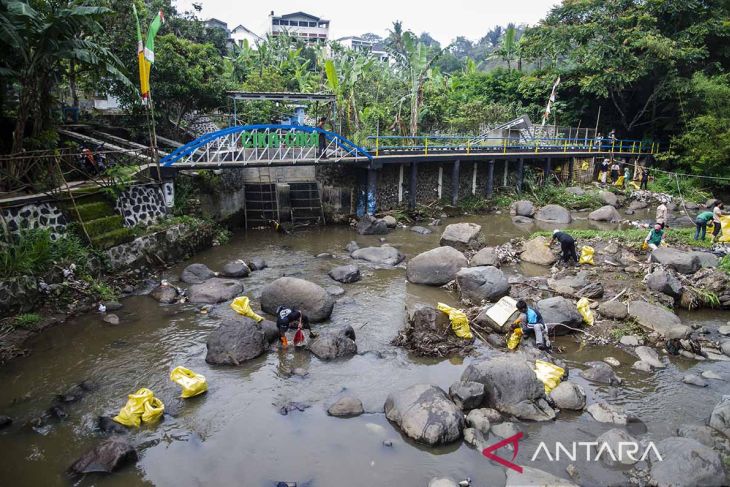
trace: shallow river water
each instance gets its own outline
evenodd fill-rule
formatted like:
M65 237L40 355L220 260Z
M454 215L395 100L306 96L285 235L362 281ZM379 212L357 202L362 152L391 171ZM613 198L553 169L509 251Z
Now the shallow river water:
M404 269L378 269L361 265L364 275L359 283L341 285L350 299L336 305L330 321L318 327L352 325L356 332L359 354L350 359L326 363L293 348L283 352L277 349L240 367L215 367L204 362L206 337L218 325L191 304L163 306L145 295L124 299L120 326L108 326L96 313L83 316L36 336L29 345L33 353L0 368L0 413L14 417L14 425L0 432L0 485L192 485L275 486L277 481L297 482L299 486L425 486L432 477L471 478L474 486L504 486L505 470L462 442L436 449L419 446L402 436L382 413L387 393L418 383L436 384L446 390L461 374L467 364L495 353L482 345L479 356L460 360L419 360L388 344L403 324L407 302L456 303L455 297L443 289L407 284ZM623 405L645 423L648 430L637 437L657 441L673 434L680 424L704 424L730 382L709 381L709 387L701 389L681 383L683 373L711 370L730 379L730 362L693 362L673 358L666 369L647 374L630 369L635 358L613 347L579 347L571 337L557 339L567 352L560 356L571 368L570 378L585 388L589 403L601 399ZM348 227L329 227L282 236L266 231L235 234L229 243L202 253L164 273L171 280L190 262L203 262L215 270L233 258L263 257L270 267L245 279L245 293L256 301L264 284L283 275L303 277L326 286L337 284L327 276L328 269L350 260L343 249L350 239L362 245L380 245L376 236L358 236ZM130 433L141 454L138 463L109 476L91 475L72 482L63 473L76 458L104 437L94 429L98 415L114 415L125 402L127 395L141 387L151 388L177 415ZM575 464L582 485L621 485L629 481L622 470L586 460L530 461L540 442L592 441L612 426L595 422L587 413L562 412L554 423L522 423L528 435L521 443L516 463L540 468L565 478L567 464ZM27 424L49 406L55 396L82 380L90 380L99 387L68 408L69 417L35 429ZM616 370L625 383L618 388L587 383L576 373L585 361L615 356L623 365ZM178 387L169 381L169 371L180 364L206 375L210 392L180 404ZM516 227L506 214L467 218L482 225L489 245L500 244L534 229ZM440 228L423 237L400 228L386 237L408 257L437 246ZM361 397L367 414L348 420L328 417L326 407L345 389ZM682 313L685 323L699 322L711 329L727 322L730 315L719 312ZM302 412L279 415L279 406L292 400L312 406ZM547 273L549 269L532 266L507 272ZM290 377L288 371L298 366L308 370L308 377ZM334 258L314 258L323 251L334 254ZM382 445L387 438L393 441L392 448ZM589 226L587 221L578 221L574 226Z

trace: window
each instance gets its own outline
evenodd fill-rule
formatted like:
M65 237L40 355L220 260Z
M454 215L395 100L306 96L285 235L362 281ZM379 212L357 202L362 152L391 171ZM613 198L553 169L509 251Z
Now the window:
M290 25L289 22L290 21L284 20L280 20L280 25Z
M280 25L280 20L278 19L272 19L272 25Z

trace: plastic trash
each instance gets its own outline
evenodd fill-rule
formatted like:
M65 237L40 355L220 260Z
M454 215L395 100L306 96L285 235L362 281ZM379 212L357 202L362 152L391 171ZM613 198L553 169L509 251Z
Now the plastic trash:
M164 404L159 398L153 397L151 399L144 403L144 411L141 418L144 423L150 423L156 421L160 419L164 412Z
M516 300L508 296L503 297L486 311L486 315L500 330L504 330L505 325L507 324L518 311L516 307Z
M614 184L614 186L620 187L624 185L624 176L622 175L620 176L619 176Z
M124 407L120 410L119 414L112 419L116 422L129 427L139 427L143 414L145 411L145 403L154 397L153 392L145 388L141 388L136 393L128 395L128 400Z
M251 318L258 322L264 321L264 318L254 312L251 307L249 298L246 296L241 296L236 298L231 302L230 307L240 314Z
M170 379L174 382L182 387L181 398L187 398L193 397L208 391L208 386L205 377L190 370L182 366L178 366L173 369L170 374Z
M301 329L297 329L297 330L294 337L294 346L298 346L304 343L305 339L304 333Z
M577 303L577 309L583 318L584 322L591 327L594 323L594 317L591 309L590 308L590 303L587 298L583 297Z
M648 243L645 241L643 241L641 245L641 250L644 251L648 249Z
M507 339L507 346L509 350L514 350L519 346L523 333L521 327L517 327Z
M730 216L720 216L721 224L721 232L718 238L718 242L730 242Z
M594 262L593 258L595 253L594 248L590 246L584 245L581 249L581 253L579 259L579 264L589 264L594 265Z
M548 394L560 383L565 373L564 369L546 361L536 360L535 363L535 373L538 378L544 385L545 393Z
M448 314L452 329L455 333L457 337L465 339L472 339L473 337L466 314L462 311L449 306L443 303L438 303L436 308L445 313Z

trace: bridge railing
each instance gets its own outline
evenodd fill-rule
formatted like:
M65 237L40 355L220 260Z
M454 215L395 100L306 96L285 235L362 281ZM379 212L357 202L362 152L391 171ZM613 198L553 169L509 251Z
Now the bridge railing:
M423 154L447 152L480 153L540 152L561 152L565 153L578 152L648 154L654 154L659 150L658 144L644 140L630 139L597 139L575 138L539 138L529 141L520 140L516 138L492 137L480 137L476 142L474 136L442 135L404 136L379 135L367 137L367 149L375 155L401 154L418 152Z

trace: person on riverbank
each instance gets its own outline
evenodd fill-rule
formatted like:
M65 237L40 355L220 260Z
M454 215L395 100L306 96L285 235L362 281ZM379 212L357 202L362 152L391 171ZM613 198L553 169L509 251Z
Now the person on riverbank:
M287 347L288 343L286 336L286 331L290 328L295 327L298 329L306 329L311 330L309 318L298 309L282 306L278 306L276 314L277 318L277 322L276 322L280 337L281 342L283 347Z
M651 261L651 253L658 248L661 244L663 237L664 230L662 225L657 222L654 227L649 233L645 239L644 244L649 250L649 254L647 259L647 263Z
M645 167L643 167L642 170L640 184L640 189L647 190L648 183L649 177L649 170Z
M630 167L627 163L624 167L624 185L625 189L628 189L631 181L631 171Z
M721 219L723 215L724 204L722 202L718 202L714 207L712 211L713 215L713 220L712 243L716 242L722 230Z
M668 208L664 201L661 201L659 205L656 210L655 220L656 224L660 224L662 229L665 228L668 216Z
M615 184L619 177L620 166L617 161L614 161L612 165L611 166L611 178L612 184Z
M578 259L576 251L575 242L574 238L570 235L557 229L554 229L550 245L556 241L560 242L561 248L561 258L562 262L568 265L570 260L572 260L574 265L578 263Z
M694 240L705 240L706 234L707 225L710 220L713 220L713 212L709 211L705 211L696 216L695 220L696 228L696 232L694 236Z
M601 186L604 187L606 186L608 170L609 170L609 160L605 158L601 164L599 178L601 182Z
M534 334L537 348L541 350L550 350L551 344L548 335L548 331L547 326L539 312L528 306L524 300L517 300L516 307L520 314L511 327L511 331L516 329L519 325L525 335L530 333Z

